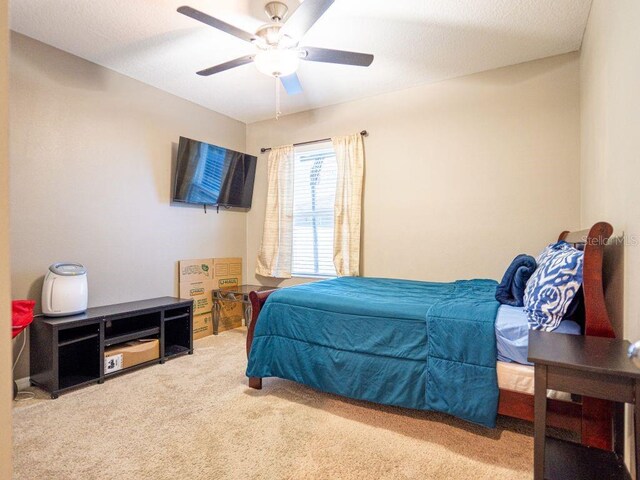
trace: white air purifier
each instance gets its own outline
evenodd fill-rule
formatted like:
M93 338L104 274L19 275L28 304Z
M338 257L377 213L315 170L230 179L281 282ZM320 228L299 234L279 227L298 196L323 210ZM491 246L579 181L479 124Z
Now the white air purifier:
M86 311L88 303L88 293L87 272L85 266L75 263L55 263L49 267L48 271L45 277L42 293L42 313L46 316L62 316L82 313Z

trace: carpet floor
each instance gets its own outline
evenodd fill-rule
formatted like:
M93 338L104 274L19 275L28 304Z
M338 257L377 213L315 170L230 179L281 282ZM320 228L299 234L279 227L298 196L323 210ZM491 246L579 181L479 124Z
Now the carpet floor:
M82 480L251 479L524 479L532 477L533 430L528 423L501 418L497 429L490 430L441 414L381 406L325 394L284 380L266 379L262 391L249 389L244 374L246 359L244 352L245 329L238 329L196 341L196 353L108 380L105 384L86 387L51 400L40 391L35 399L14 402L14 479Z

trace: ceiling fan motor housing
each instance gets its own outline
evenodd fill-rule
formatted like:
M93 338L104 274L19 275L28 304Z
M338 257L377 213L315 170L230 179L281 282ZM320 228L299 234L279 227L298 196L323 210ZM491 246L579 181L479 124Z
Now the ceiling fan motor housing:
M280 32L284 24L276 23L270 23L262 26L256 31L256 36L262 40L266 46L273 47L277 47L281 40L282 36Z
M287 5L281 2L277 1L273 1L265 4L265 11L269 18L273 22L280 22L284 21L288 11Z

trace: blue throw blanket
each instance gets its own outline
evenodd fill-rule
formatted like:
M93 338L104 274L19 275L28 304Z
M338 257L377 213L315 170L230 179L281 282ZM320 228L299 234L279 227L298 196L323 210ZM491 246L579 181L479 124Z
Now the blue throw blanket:
M534 257L524 254L516 256L506 271L501 282L496 289L495 296L496 300L502 304L521 308L524 304L524 294L526 287L528 281L535 271L538 266Z
M438 410L490 427L495 426L498 397L494 325L498 304L494 298L496 281L478 280L438 283L387 279L344 277L279 290L270 295L259 316L248 364L247 376L285 378L325 391L356 399L423 410Z

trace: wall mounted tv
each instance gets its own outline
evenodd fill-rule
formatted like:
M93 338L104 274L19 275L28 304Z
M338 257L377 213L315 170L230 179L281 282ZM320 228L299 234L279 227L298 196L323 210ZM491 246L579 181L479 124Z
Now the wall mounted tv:
M257 157L191 139L180 137L178 149L173 200L175 202L203 205L233 207L248 209L251 207Z

